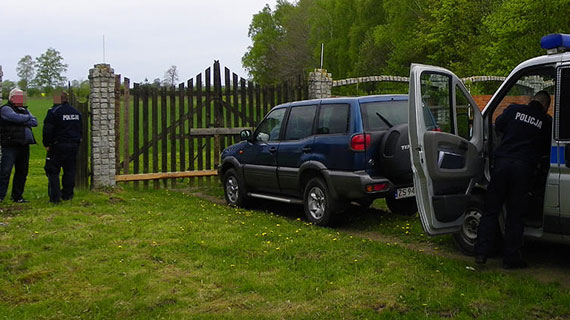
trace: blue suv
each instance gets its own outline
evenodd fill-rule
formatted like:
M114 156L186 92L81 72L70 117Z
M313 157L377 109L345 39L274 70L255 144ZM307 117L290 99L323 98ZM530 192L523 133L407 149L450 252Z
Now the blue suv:
M417 212L415 201L410 159L407 124L408 114L408 95L379 95L375 96L324 99L292 102L276 106L265 117L255 131L243 130L240 134L242 141L225 149L222 153L218 173L224 188L226 202L231 205L243 206L254 198L268 199L282 202L303 204L307 219L316 225L329 225L336 214L343 211L351 201L367 208L375 198L386 198L389 209L395 213L410 214ZM430 127L436 130L435 121L432 116Z

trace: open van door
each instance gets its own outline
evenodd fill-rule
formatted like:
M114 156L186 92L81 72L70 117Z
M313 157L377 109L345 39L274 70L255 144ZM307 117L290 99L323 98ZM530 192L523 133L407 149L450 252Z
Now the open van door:
M425 232L430 235L449 233L459 231L463 223L465 213L474 200L473 190L476 184L484 179L483 142L483 119L479 109L459 78L446 69L431 66L412 64L410 74L409 101L409 134L413 176L419 215ZM426 124L433 123L433 118L437 123L437 130L429 130Z

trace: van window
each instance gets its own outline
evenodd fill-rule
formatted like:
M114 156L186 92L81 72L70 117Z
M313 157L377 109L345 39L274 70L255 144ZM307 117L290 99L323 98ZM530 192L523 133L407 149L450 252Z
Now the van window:
M500 102L493 112L492 120L494 124L496 119L510 104L528 104L533 96L539 91L544 90L551 94L551 105L554 100L555 85L556 75L554 66L549 65L528 69L523 72L510 83L505 94ZM552 115L553 110L552 105L549 109L549 114Z
M329 104L327 105L321 105L320 109L317 129L316 134L343 134L348 131L349 117L349 104Z
M423 72L421 75L421 86L422 100L424 111L424 117L426 120L426 126L429 131L430 129L428 119L428 115L431 116L436 124L436 128L441 131L454 134L451 104L451 77L443 74L430 72Z
M472 139L472 129L474 113L474 106L470 103L468 99L460 88L456 85L455 91L456 99L456 108L457 134L462 137L468 140Z
M316 111L316 105L309 106L292 107L290 113L286 131L285 140L295 140L302 139L311 135L312 134L313 122L315 117Z
M570 67L560 69L560 87L559 100L557 104L556 119L556 131L558 135L556 138L559 140L563 140L570 141Z

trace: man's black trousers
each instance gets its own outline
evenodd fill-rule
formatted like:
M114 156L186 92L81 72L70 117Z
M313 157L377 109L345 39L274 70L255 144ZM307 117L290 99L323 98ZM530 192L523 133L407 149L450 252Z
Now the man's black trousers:
M475 253L480 254L489 255L494 249L495 243L494 243L499 227L498 217L504 205L506 205L507 212L505 224L504 255L504 261L508 262L519 261L521 258L521 250L523 242L523 234L524 230L523 217L527 215L527 211L529 207L529 193L534 177L534 170L536 165L521 160L506 158L497 158L491 176L491 180L487 191L485 207L485 211L481 219L478 230L477 241L475 248Z
M58 143L51 146L47 154L46 161L44 169L48 178L48 193L51 202L58 202L62 199L65 200L69 200L73 198L74 193L73 191L75 183L76 160L79 144L75 143ZM60 191L60 184L59 177L61 169L63 169L63 173Z
M2 201L6 195L12 169L15 168L12 184L11 198L15 201L22 199L23 194L29 167L29 145L23 146L2 146L1 149L2 154L0 160L0 201Z

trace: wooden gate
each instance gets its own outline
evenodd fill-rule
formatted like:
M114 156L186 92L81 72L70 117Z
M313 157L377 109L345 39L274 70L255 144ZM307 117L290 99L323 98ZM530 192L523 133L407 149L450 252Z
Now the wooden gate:
M143 180L146 187L152 179L154 188L160 188L160 179L170 179L171 186L176 185L176 179L183 178L214 176L219 162L219 154L224 148L238 141L240 130L254 127L273 106L284 102L307 99L308 95L308 86L302 77L275 86L263 87L240 78L226 67L222 76L219 62L215 60L213 68L208 68L201 74L176 87L163 87L150 84L135 83L131 89L129 79L125 77L121 85L121 75L116 76L115 90L116 108L115 142L117 182L126 182L133 181L137 186ZM162 186L167 186L167 180L163 180Z
M89 119L90 115L89 110L89 101L79 101L74 93L72 88L69 86L68 90L69 94L69 103L77 109L82 115L82 141L80 145L77 157L77 163L75 179L76 188L85 189L89 188L89 180L90 176L89 167L90 152L89 145L90 139L89 132L90 134Z

